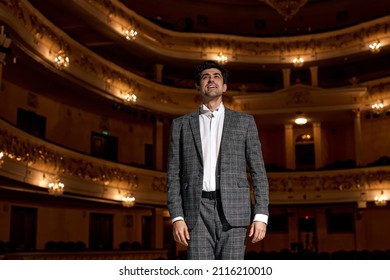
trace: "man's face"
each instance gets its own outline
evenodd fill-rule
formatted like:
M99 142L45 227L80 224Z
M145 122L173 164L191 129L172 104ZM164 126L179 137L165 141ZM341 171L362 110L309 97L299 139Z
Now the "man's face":
M202 97L207 99L210 100L215 99L221 97L223 93L227 91L227 85L223 83L223 78L221 72L221 71L215 68L212 68L202 71L200 80L200 84L201 85L197 86L198 90Z

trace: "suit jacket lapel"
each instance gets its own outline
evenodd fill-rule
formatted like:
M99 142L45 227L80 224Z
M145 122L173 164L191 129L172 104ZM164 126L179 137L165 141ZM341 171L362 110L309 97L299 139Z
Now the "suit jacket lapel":
M223 144L228 138L231 133L233 121L233 115L231 110L226 107L225 108L225 113L223 129L221 141L221 147L222 147L226 146Z
M203 163L202 147L200 134L199 117L199 112L198 110L191 114L190 119L190 125L192 133L196 148L202 160L202 165Z

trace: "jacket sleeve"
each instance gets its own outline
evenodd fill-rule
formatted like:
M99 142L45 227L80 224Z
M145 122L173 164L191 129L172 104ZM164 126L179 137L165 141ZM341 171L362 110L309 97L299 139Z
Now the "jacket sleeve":
M246 158L249 168L254 190L254 202L253 215L260 214L269 215L268 204L269 206L269 186L265 168L264 163L259 136L256 124L253 117L254 116L250 116L246 140Z
M181 194L180 177L181 169L180 162L181 164L180 155L180 142L181 128L182 126L180 120L177 119L173 121L172 127L169 146L167 168L167 204L171 219L173 219L179 216L184 217Z

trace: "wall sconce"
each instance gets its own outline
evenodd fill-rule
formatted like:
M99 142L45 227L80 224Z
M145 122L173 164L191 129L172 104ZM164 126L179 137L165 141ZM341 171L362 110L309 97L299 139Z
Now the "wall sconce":
M57 54L54 59L55 65L58 69L60 69L69 67L70 63L70 60L68 56L66 56L65 52L63 50L59 50Z
M0 152L0 168L1 168L4 162L3 157L4 157L4 153L2 152Z
M382 100L378 100L373 104L371 106L372 110L374 115L378 115L379 116L383 111L384 105Z
M218 63L222 64L226 64L228 61L228 60L227 56L223 55L223 53L221 52L219 52L217 58Z
M124 197L123 195L122 201L122 205L127 208L133 207L135 204L135 197L129 192L128 191Z
M302 67L304 63L304 59L302 57L298 56L299 57L295 57L292 62L295 68L296 67Z
M313 136L307 133L303 133L305 134L300 134L297 138L296 142L312 142L313 140Z
M60 178L57 178L53 181L55 182L50 182L48 185L48 192L52 195L56 196L58 195L62 195L64 190L65 185L60 181Z
M299 112L298 111L296 118L294 122L298 125L303 125L307 123L307 119L308 118L304 117L303 113Z
M136 102L137 100L137 96L133 93L125 93L123 98L125 102L137 103Z
M128 30L130 29L126 29L124 32L124 35L127 40L131 40L134 39L132 40L136 39L137 34L138 34L136 30L132 29Z
M381 50L381 46L382 46L380 41L378 40L374 42L370 44L369 43L369 48L372 53L377 53Z
M374 201L376 206L386 206L387 204L387 198L384 194L383 190L382 189L380 195L376 196L375 195Z

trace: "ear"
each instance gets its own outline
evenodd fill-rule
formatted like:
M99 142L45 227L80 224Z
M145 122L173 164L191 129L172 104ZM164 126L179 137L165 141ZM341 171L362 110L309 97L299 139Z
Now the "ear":
M223 93L227 91L227 84L223 84L222 93L223 91Z

